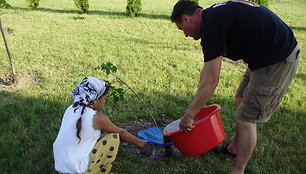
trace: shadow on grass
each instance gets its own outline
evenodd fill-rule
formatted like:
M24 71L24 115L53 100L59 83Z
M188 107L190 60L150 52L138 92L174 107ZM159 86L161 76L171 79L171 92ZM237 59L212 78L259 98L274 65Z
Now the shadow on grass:
M305 73L301 74L303 73L297 73L295 78L298 78L304 81L306 81L306 74Z
M60 115L62 114L67 105L66 103L55 102L39 97L28 98L18 94L20 92L12 92L0 91L0 148L1 146L0 154L0 169L1 173L22 173L26 174L39 173L48 173L53 174L53 163L52 144L58 130L61 119Z
M26 97L20 92L14 92L0 91L0 145L1 149L0 154L0 171L4 173L21 173L25 174L42 173L55 174L53 162L53 158L52 145L55 139L59 129L63 113L70 104L67 100L68 96L58 96L60 95L45 97L36 96L34 97ZM143 118L150 119L150 116L145 107L133 94L127 94L126 101L115 104L107 103L102 112L109 116L112 121L118 125L129 120ZM163 112L167 117L179 118L185 110L190 101L183 93L180 97L157 92L153 96L148 96L144 93L139 93L147 102L155 106L153 114L157 117ZM152 164L149 160L147 166ZM174 165L169 168L173 170ZM125 172L121 170L119 173ZM124 159L129 158L121 157ZM140 158L139 160L144 160Z
M292 30L297 30L306 31L306 27L301 27L289 26Z
M114 16L118 18L122 18L124 17L128 18L127 13L125 12L117 12L98 10L89 10L89 12L85 14L89 15L93 15L110 16ZM55 13L64 13L80 15L79 11L75 10L63 10L59 9L41 8L36 9L39 11ZM149 14L140 13L139 17L142 17L152 19L163 19L170 20L170 15ZM28 11L32 11L31 9L19 7L15 7L13 8L17 10Z
M53 163L52 145L59 129L62 116L65 110L70 104L66 100L69 96L65 97L57 96L50 96L51 100L41 97L25 97L18 92L14 93L0 91L0 145L1 149L0 154L0 171L4 173L21 173L25 174L42 173L55 174ZM214 173L226 173L225 171L229 170L232 164L226 159L212 153L208 153L202 157L167 159L163 159L157 162L148 161L132 155L125 155L118 158L118 164L114 166L114 172L123 173L152 173L152 166L154 169L154 173L174 173L179 171L179 173L197 173L200 171L208 171ZM152 104L157 112L153 114L157 116L163 112L167 117L180 118L191 100L192 96L187 96L183 93L179 95L173 95L166 92L154 92L150 95L143 93L139 93L145 101ZM146 118L151 119L144 106L131 94L127 94L126 101L115 104L107 104L103 112L111 118L115 123L124 122L130 119ZM225 98L215 95L210 104L218 103L222 108L221 113L221 117L225 131L231 136L234 132L234 118L235 108L233 99ZM295 139L296 143L291 144L291 136L299 137L294 135L302 131L303 124L294 120L290 121L288 117L294 115L302 120L302 118L305 113L283 109L274 114L286 116L287 123L279 121L275 117L271 123L277 121L278 126L285 128L288 124L299 131L290 135L282 134L287 137L282 138L283 143L288 144L288 148L299 149L295 146L299 144L304 140ZM294 165L291 159L291 154L279 157L286 161L286 165L282 166L277 165L277 159L268 166L278 166L273 168L265 168L265 171L280 173L286 170L287 167L302 166L301 159L294 160ZM265 155L253 160L252 164L254 169L253 173L260 173L256 165L265 163ZM278 130L266 128L261 130L261 135L268 139L271 137L265 137L267 132L274 135L279 135ZM183 165L189 163L195 164L199 162L206 165L196 164L197 168ZM215 165L221 161L225 163L225 167L218 167ZM299 153L302 150L296 150L295 153ZM230 142L228 136L225 141ZM273 149L267 141L268 147ZM264 152L258 151L258 155ZM134 158L131 165L131 158ZM271 127L275 127L274 123ZM287 132L283 129L283 133Z
M33 11L41 11L55 13L69 13L67 14L71 13L75 13L78 14L78 11L76 10L65 10L57 9L41 8L37 8L36 10L32 10L28 8L20 7L14 7L13 9L24 11L30 11L28 12Z

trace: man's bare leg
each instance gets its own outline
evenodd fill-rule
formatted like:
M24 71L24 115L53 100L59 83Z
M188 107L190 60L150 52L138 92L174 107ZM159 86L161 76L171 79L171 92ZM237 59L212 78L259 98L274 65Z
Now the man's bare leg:
M235 154L237 153L237 146L238 134L237 123L236 125L236 129L234 139L232 141L229 145L227 150L232 153ZM238 108L241 102L243 97L241 96L236 95L235 98L235 103L237 108Z
M256 123L250 123L246 122L236 119L236 132L237 132L233 141L237 141L230 144L235 144L236 142L237 150L235 164L234 168L231 170L230 174L243 174L246 166L249 160L256 145L257 139L256 127Z

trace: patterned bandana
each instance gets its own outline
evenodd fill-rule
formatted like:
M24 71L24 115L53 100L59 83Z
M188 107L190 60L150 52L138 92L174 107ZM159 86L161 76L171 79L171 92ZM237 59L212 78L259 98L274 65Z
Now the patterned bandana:
M104 81L94 77L85 77L82 81L82 82L77 85L70 95L71 95L74 100L74 104L73 107L76 107L80 105L86 105L86 106L90 105L96 100L103 95L106 89L106 85L107 85Z

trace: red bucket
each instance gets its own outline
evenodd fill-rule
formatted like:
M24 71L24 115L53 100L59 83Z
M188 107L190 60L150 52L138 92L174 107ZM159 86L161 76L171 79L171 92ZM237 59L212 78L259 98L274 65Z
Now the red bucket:
M204 107L195 115L194 119L196 122L194 123L195 127L190 131L186 133L182 132L179 130L167 133L163 132L164 136L169 136L170 138L181 153L183 155L186 157L190 157L195 156L201 154L210 150L219 144L224 140L224 132L221 121L219 111L222 108L217 104Z

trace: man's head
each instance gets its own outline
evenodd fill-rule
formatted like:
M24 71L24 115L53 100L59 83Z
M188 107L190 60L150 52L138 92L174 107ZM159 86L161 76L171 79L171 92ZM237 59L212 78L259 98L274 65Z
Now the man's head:
M180 0L175 4L171 17L171 21L175 23L180 31L182 29L186 37L193 37L197 41L200 37L200 26L202 19L200 11L202 10L202 7L197 4L196 2L187 0Z

